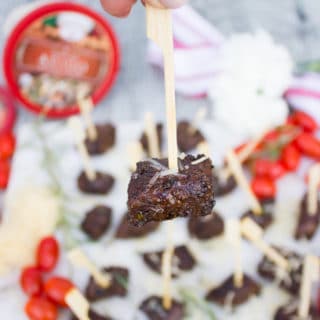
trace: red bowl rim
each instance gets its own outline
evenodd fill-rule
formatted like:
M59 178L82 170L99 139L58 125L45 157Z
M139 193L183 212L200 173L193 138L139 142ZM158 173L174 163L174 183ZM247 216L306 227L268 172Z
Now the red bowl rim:
M0 128L0 134L2 134L12 130L15 122L16 116L16 111L14 103L12 98L10 94L6 88L0 86L0 100L1 100L3 104L5 109L6 109L5 120L4 124L2 128Z
M16 96L26 109L38 114L43 114L43 106L31 102L22 95L18 84L14 76L14 67L15 51L22 32L35 20L45 15L56 12L67 11L82 13L92 18L96 21L103 27L110 38L112 48L110 56L110 63L109 70L102 85L94 93L92 97L95 106L97 105L110 90L115 81L119 71L120 61L120 49L118 41L112 26L99 14L92 10L84 6L78 4L61 2L61 3L48 4L40 7L28 14L19 22L11 33L6 43L3 56L4 74L9 87L15 97ZM53 118L57 119L61 118L65 118L79 113L79 108L76 106L69 106L65 109L51 109L44 115L49 118Z

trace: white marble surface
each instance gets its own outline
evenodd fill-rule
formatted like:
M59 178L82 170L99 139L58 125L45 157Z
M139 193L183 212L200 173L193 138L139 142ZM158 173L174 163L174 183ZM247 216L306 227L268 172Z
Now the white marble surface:
M285 44L290 50L297 61L309 59L320 58L320 0L270 0L266 1L248 0L190 0L191 4L197 9L225 34L248 31L261 27L270 31L277 40ZM146 63L145 58L146 39L145 34L144 11L139 3L127 19L119 19L108 17L113 25L120 39L123 56L120 75L116 84L111 93L94 113L97 118L109 118L116 121L120 120L124 121L141 119L145 110L153 110L158 118L163 118L163 92L162 77L160 73L154 70ZM190 100L178 96L178 117L192 117L198 105L208 104L206 101ZM9 1L1 0L0 5L0 18L1 24L8 14L15 6L33 1L27 0L13 0ZM86 4L103 13L98 0L76 0L75 2ZM301 19L297 13L297 6L299 2L304 7L305 19ZM25 122L32 118L27 112L21 111L20 121ZM4 36L0 36L0 45L3 46Z

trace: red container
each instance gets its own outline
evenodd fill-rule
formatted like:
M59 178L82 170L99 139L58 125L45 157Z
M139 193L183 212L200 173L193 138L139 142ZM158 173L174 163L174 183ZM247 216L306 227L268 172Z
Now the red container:
M16 114L15 108L12 97L11 96L7 90L6 88L0 87L0 134L7 132L12 130L15 122Z
M120 59L120 52L118 42L113 29L103 17L86 7L78 4L61 2L42 6L33 11L22 19L13 30L7 42L4 53L4 72L10 89L24 107L35 113L44 115L50 118L63 118L80 113L76 103L76 98L81 90L87 92L92 98L95 105L106 95L111 88L116 78L119 69Z

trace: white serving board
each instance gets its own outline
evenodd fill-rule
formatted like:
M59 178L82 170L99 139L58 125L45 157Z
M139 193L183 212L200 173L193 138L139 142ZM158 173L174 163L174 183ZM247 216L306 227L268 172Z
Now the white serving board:
M108 196L89 196L81 194L77 188L76 180L82 166L73 144L72 135L64 125L56 123L42 125L42 130L49 139L51 147L59 152L59 176L64 188L73 200L71 206L79 215L79 223L87 210L98 204L107 204L113 208L113 218L112 229L100 242L87 244L82 247L98 266L118 265L128 267L130 271L129 296L125 299L113 298L95 304L94 309L102 313L106 313L115 319L124 320L141 319L137 312L138 306L143 299L152 294L162 294L161 277L147 269L138 253L163 248L166 242L166 230L164 222L159 230L142 240L112 240L115 229L126 210L127 186L130 177L128 166L127 144L140 136L143 126L138 123L122 123L117 125L117 140L116 147L105 155L93 158L94 167L109 172L115 176L116 182L114 189ZM178 288L190 288L193 293L203 297L209 288L219 284L223 279L231 274L233 257L229 246L223 237L204 242L189 239L185 220L179 219L175 221L174 244L187 244L199 263L194 270L173 281L176 296ZM267 231L266 239L275 244L286 246L304 253L320 254L319 242L320 231L312 242L294 242L292 236L298 212L297 206L306 188L300 175L289 175L279 182L279 192L275 215L276 223ZM28 185L46 184L49 180L41 167L41 156L35 134L33 125L24 125L18 132L19 145L14 160L11 181L8 191L8 201L13 198L17 190ZM264 284L262 295L239 307L235 313L230 313L212 304L212 308L220 320L271 320L274 312L278 306L287 302L289 297L274 285L260 281ZM1 319L26 320L23 309L26 299L16 283L16 273L0 280L0 311ZM200 127L210 143L212 156L216 165L221 165L223 155L228 148L242 142L241 137L231 132L227 132L220 126L214 123L206 123ZM226 217L239 217L247 208L247 202L241 190L237 190L223 199L218 199L216 210ZM256 266L261 257L260 253L248 243L243 242L245 271L257 279ZM89 277L84 271L73 269L63 257L61 262L55 273L70 276L82 290ZM206 319L203 315L199 315L195 313L187 319ZM61 319L68 318L61 314Z

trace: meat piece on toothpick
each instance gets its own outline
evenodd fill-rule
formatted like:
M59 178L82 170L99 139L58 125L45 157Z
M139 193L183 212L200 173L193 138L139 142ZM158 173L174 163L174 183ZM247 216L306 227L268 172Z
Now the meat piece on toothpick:
M111 149L114 146L116 137L116 131L115 127L111 124L100 124L102 125L97 125L95 126L97 134L96 138L94 140L90 139L87 135L85 142L86 147L90 155L99 155L104 153Z
M136 226L142 226L148 222L169 220L178 217L192 217L210 215L215 204L212 179L212 163L210 159L202 155L196 156L188 155L178 159L178 164L179 168L178 172L168 169L167 160L158 160L154 159L141 162L137 164L137 171L132 174L128 189L128 199L129 219L132 224Z
M157 230L160 224L157 222L150 222L141 227L136 227L130 224L128 218L128 213L126 213L123 217L118 228L116 232L115 237L119 239L131 239L140 238L144 237Z
M207 294L206 299L211 302L224 306L235 306L240 305L248 301L252 297L260 294L261 288L259 284L249 276L244 274L243 279L243 283L241 287L237 287L234 282L234 277L233 275L228 278L219 286L213 289Z
M87 213L85 218L81 224L81 228L90 238L94 240L98 240L109 228L111 224L112 216L112 209L109 207L103 206L101 205L94 208Z
M219 170L215 170L213 177L214 181L214 189L216 197L222 197L230 193L237 188L237 183L233 175L228 175L226 178L222 173L220 174Z
M282 288L291 294L295 296L299 294L300 287L302 279L303 261L303 257L300 255L292 251L277 247L272 247L279 253L288 261L291 269L287 272L278 266L273 262L265 256L264 256L262 260L258 266L258 272L260 276L264 278L269 280L274 281Z
M189 219L188 224L188 229L191 236L196 238L200 240L208 240L219 236L223 234L224 230L224 221L220 215L216 212L212 212L210 215L202 217L193 217Z
M94 311L95 310L90 309L88 315L90 320L112 320L112 318L108 316L103 316ZM73 315L70 320L79 320L77 316Z
M159 123L155 125L157 126L156 127L157 143L159 147L160 151L163 144L163 125L160 123ZM141 136L140 141L144 151L150 156L149 140L147 135L145 131Z
M186 246L179 246L174 249L174 253L172 259L172 267L171 269L172 273L172 277L175 278L179 276L183 272L190 271L196 266L196 261ZM148 265L148 267L157 273L161 274L162 260L163 255L164 251L159 251L155 252L151 252L143 254L143 258L144 262Z
M104 269L102 271L110 276L110 285L106 288L99 286L96 282L93 277L91 277L85 291L85 295L89 301L93 302L97 301L116 296L121 297L126 297L128 289L129 273L128 269L123 268L119 267L109 267Z
M183 320L185 316L185 309L183 304L177 301L172 299L171 307L168 309L164 309L162 302L162 297L155 296L151 296L142 302L139 308L140 310L148 320Z
M300 212L297 225L296 227L295 236L296 239L312 239L317 230L319 226L320 220L320 201L318 198L317 203L317 208L315 214L310 214L308 210L308 196L306 195L303 199L300 205Z
M274 317L274 320L299 320L298 312L299 304L299 300L296 299L289 302L289 303L282 307L278 308ZM311 305L309 312L309 318L305 319L307 320L320 320L320 314L316 307L312 306Z
M84 172L83 172L79 175L78 180L78 186L80 190L84 193L91 194L104 195L108 194L111 190L113 186L115 181L114 177L109 174L101 172L96 172L95 174L95 178L93 179L89 179L86 173Z
M182 152L188 152L194 150L201 142L205 141L205 138L199 129L195 128L194 127L190 122L186 121L182 121L178 123L177 133L178 143L179 150Z

